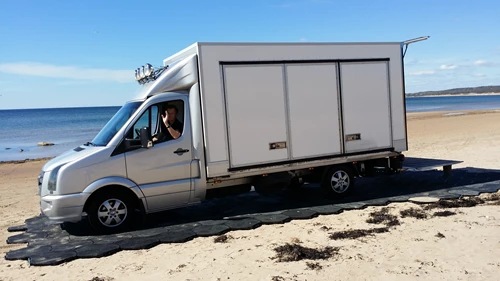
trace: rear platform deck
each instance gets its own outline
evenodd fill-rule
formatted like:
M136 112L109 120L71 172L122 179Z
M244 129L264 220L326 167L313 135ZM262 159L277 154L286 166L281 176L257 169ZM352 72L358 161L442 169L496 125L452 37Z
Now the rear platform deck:
M463 163L463 161L438 159L424 158L407 157L403 163L403 169L410 171L420 171L433 170L439 167L443 167L443 172L445 177L451 176L452 172L452 165Z

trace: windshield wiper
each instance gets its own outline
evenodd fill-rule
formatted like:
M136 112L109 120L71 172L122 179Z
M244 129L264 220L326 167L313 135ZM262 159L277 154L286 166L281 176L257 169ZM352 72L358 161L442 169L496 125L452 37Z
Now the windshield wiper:
M97 146L97 145L91 142L88 142L83 145L87 146L92 145L93 146Z

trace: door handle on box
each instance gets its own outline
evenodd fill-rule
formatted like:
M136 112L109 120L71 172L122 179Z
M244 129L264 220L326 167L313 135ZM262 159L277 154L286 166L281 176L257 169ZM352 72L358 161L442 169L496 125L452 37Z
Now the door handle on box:
M182 154L190 151L187 149L178 148L176 151L173 152L176 154Z

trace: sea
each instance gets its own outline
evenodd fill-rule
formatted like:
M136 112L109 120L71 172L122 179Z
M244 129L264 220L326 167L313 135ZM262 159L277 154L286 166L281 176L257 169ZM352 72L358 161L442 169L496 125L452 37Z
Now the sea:
M119 106L104 107L58 108L0 110L0 162L51 157L56 156L66 151L92 140L99 131L119 109ZM498 95L445 96L419 97L407 97L406 102L407 113L416 112L482 110L500 109L500 94ZM38 146L38 142L47 142L55 144L51 146Z

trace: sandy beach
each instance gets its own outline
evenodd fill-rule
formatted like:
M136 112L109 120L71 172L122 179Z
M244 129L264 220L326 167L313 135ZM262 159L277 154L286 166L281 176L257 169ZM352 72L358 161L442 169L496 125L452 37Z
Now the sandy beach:
M5 244L6 238L16 233L7 233L7 227L23 224L24 220L39 214L39 199L37 194L36 177L46 160L35 160L22 163L0 163L0 215L2 219L0 223L0 281L15 280L205 280L385 280L497 280L500 275L500 200L490 194L481 194L484 202L474 207L462 208L448 208L449 216L435 216L436 209L425 210L423 206L412 203L394 203L384 207L371 207L361 210L346 211L337 215L321 216L308 220L291 221L282 225L265 225L253 230L233 231L226 234L227 240L222 243L214 243L214 237L196 238L189 242L178 244L162 244L147 250L122 251L107 257L96 259L79 259L57 266L29 267L27 261L8 261L3 258L7 251L25 246ZM500 111L461 112L457 114L442 112L408 114L409 151L405 152L406 156L449 159L465 161L454 168L469 167L500 170ZM388 231L354 239L337 239L330 233L352 229L370 229L384 225L375 226L366 222L374 212L396 219L401 223ZM288 261L286 255L279 256L280 249L287 244L317 249L324 258L313 260L304 259ZM415 207L416 217L403 216L401 212Z

